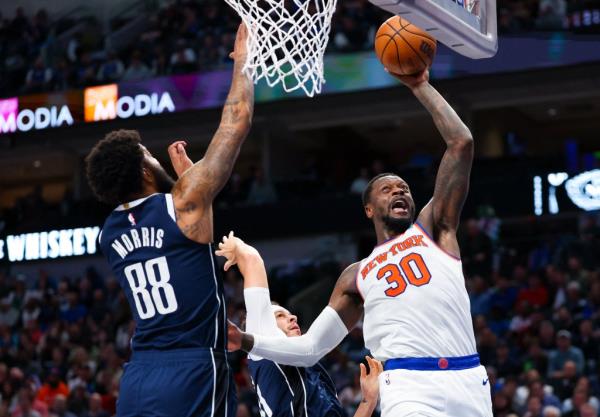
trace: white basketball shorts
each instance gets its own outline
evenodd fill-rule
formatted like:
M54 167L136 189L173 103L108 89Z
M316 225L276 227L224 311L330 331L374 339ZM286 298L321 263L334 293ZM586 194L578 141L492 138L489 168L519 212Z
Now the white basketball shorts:
M380 385L381 417L414 417L418 416L435 417L492 417L492 409L490 385L485 368L480 365L473 368L458 370L441 370L431 371L396 369L384 372L379 376Z

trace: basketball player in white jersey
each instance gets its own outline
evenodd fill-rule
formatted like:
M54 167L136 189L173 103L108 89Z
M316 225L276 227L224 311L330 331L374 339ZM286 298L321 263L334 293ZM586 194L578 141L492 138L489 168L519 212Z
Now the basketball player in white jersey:
M473 141L471 133L448 103L429 83L429 75L426 71L413 76L398 76L429 112L447 146L439 167L432 199L418 214L408 184L396 174L383 174L372 179L363 195L365 214L373 221L378 244L367 258L350 266L341 274L327 306L303 336L291 338L279 338L242 332L230 325L230 349L241 348L255 355L283 364L298 366L310 366L339 344L364 314L364 334L366 346L377 360L386 362L380 379L382 417L425 416L492 417L490 389L485 369L479 362L470 313L470 304L463 277L459 248L456 236L460 215L468 190L473 154Z

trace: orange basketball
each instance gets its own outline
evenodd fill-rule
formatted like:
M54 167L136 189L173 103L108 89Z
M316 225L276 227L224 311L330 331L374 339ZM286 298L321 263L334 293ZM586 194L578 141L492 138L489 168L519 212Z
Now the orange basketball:
M437 42L430 34L399 16L393 16L384 22L378 30L375 39L375 49L377 56L386 68L391 72L401 75L409 75L418 73L431 65L435 55Z

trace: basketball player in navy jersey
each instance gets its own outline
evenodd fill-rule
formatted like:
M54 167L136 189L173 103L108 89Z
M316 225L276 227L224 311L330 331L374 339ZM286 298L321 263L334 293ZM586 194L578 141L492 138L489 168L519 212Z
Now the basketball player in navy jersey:
M99 239L102 250L125 293L136 322L136 330L131 342L132 355L121 380L117 411L118 417L179 417L194 416L227 417L236 415L235 388L226 358L227 337L225 300L221 281L217 279L212 243L213 237L212 201L227 181L242 144L250 129L253 112L253 83L241 72L246 59L247 30L243 24L238 29L232 56L234 62L231 87L223 109L221 122L204 156L199 162L192 164L185 152L185 143L177 142L169 147L169 155L179 178L176 184L144 146L137 131L123 130L111 132L93 148L87 158L87 175L91 188L100 200L116 207L106 220Z
M337 397L335 385L322 365L318 363L309 367L285 366L249 353L248 365L258 398L262 416L291 417L297 416L310 417L344 417L345 413ZM296 316L281 306L271 304L267 276L263 260L256 249L231 234L219 244L217 255L226 257L225 271L233 265L237 264L244 278L244 297L247 311L246 320L246 331L282 338L301 336L301 330L298 325ZM367 356L370 371L367 375L365 364L360 364L361 373L360 377L362 398L354 417L370 417L376 407L379 395L378 375L383 371L382 363Z

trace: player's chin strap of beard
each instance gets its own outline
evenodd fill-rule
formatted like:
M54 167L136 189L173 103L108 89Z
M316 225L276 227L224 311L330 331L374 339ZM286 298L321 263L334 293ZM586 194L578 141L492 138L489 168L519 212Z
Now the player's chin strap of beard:
M390 216L384 216L382 219L385 226L389 231L392 231L398 234L404 233L413 223L412 215L411 218L394 218Z

